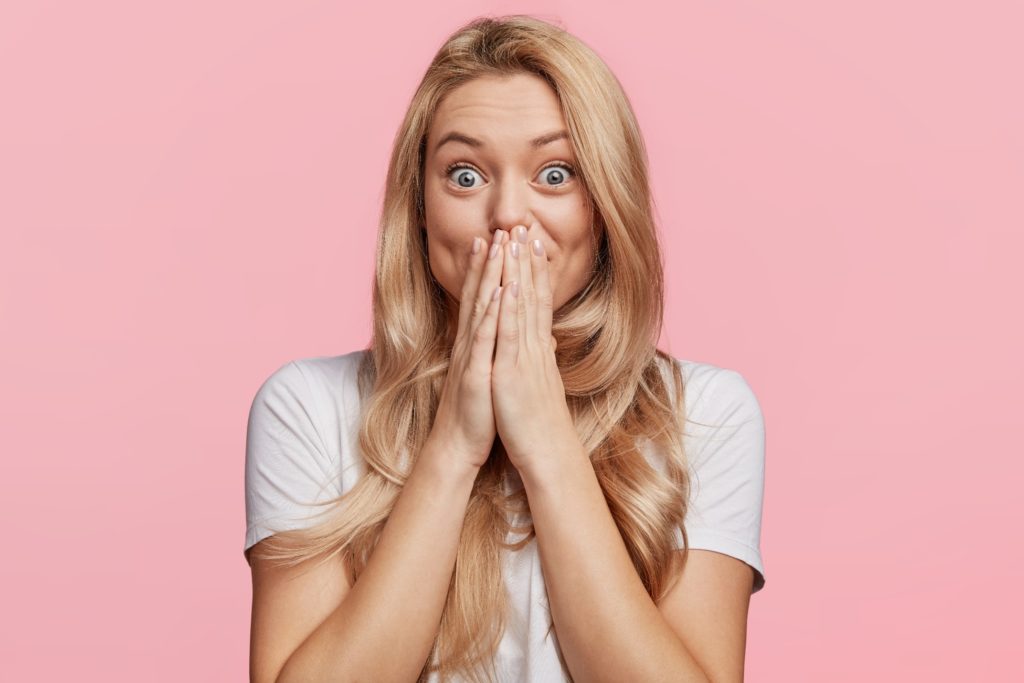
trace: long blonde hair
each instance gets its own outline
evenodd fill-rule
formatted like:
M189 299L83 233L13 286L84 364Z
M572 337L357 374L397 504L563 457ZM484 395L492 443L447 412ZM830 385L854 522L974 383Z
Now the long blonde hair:
M552 332L557 341L557 361L578 435L592 462L609 507L639 577L656 603L667 590L666 580L676 559L675 529L682 533L684 551L688 544L684 522L690 485L683 448L683 379L676 361L656 347L663 315L663 270L650 197L646 151L633 110L618 80L594 52L564 29L525 15L476 18L453 34L437 52L415 93L393 144L380 223L373 294L373 339L357 370L362 405L358 441L367 468L353 489L323 505L334 506L324 522L267 538L260 555L288 565L342 553L354 582L362 572L432 425L455 333L449 296L429 271L423 232L423 169L426 139L433 115L445 95L473 78L530 73L546 79L558 97L600 242L590 283L554 313ZM535 536L531 523L524 539L509 546L510 512L529 511L523 489L510 495L503 487L511 467L498 439L490 457L478 474L469 503L439 632L419 680L436 670L443 681L456 672L480 681L479 665L491 666L505 625L507 600L503 582L501 552L518 550ZM640 449L644 440L664 456L662 471L652 466Z

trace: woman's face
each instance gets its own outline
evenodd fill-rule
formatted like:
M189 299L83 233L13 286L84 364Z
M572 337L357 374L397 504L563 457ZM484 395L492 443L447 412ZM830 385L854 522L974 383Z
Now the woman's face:
M461 85L446 96L438 108L427 137L424 188L425 227L431 273L454 299L459 302L474 236L484 239L488 249L495 230L511 231L516 226L525 225L529 242L539 238L547 254L555 311L585 287L591 276L599 236L593 234L592 219L585 192L574 172L576 164L556 94L544 80L528 73L507 77L481 77ZM566 138L550 135L565 131Z

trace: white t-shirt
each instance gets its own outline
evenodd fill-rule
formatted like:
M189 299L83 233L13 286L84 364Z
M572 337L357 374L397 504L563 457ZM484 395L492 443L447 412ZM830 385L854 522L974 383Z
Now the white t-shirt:
M260 386L251 405L247 430L245 472L246 535L243 552L276 530L303 528L318 520L327 507L311 508L308 502L323 502L349 491L365 471L357 441L360 400L356 383L356 369L365 349L337 356L298 359L281 366ZM706 363L676 359L684 378L687 421L683 437L691 475L690 508L684 520L690 548L716 551L742 560L755 570L753 593L765 586L760 540L765 461L764 421L759 404L749 385L738 372ZM563 681L555 630L548 631L550 612L535 538L519 551L503 550L505 579L509 593L511 612L495 661L500 681ZM664 473L663 464L650 448L642 450L652 465ZM675 529L676 547L682 549L682 533Z

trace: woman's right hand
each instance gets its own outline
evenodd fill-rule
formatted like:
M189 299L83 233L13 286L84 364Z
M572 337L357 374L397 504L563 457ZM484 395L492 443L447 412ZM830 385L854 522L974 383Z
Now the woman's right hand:
M441 450L479 469L487 460L497 433L492 406L491 375L496 336L502 271L504 259L502 246L509 237L507 232L496 229L490 246L482 238L479 253L470 253L468 270L461 292L458 327L452 350L449 368L443 386L429 439Z

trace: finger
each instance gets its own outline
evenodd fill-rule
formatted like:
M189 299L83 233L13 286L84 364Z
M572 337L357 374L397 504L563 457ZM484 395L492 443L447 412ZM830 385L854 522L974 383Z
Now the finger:
M472 304L467 306L467 302L473 302L482 277L483 264L486 260L487 249L488 245L478 237L474 237L468 258L468 266L466 276L461 289L457 337L463 335L467 329L472 330L469 326L472 316Z
M498 313L497 332L494 366L514 367L517 363L519 350L519 337L517 307L519 298L516 294L518 282L512 280L509 285L503 287L501 295L501 305Z
M530 245L530 255L535 295L535 332L537 339L546 340L550 337L553 317L553 295L550 283L549 261L542 240L534 239Z
M518 266L516 257L512 255L512 247L515 242L510 236L509 241L503 244L501 249L503 266L501 277L501 283L503 287L507 287L518 278Z
M510 232L509 242L505 249L506 253L505 277L507 278L510 286L513 282L517 283L516 296L513 301L514 307L510 312L516 317L516 331L517 344L521 345L526 342L525 335L523 301L523 292L524 280L522 276L522 261L529 259L523 244L513 237ZM518 351L516 357L518 358Z
M470 327L469 329L471 333L476 330L487 310L494 288L501 283L502 261L501 254L503 241L508 237L506 232L499 230L494 233L491 244L487 251L483 267L480 283L474 295L475 302L472 308Z
M520 286L518 312L519 317L518 321L523 343L534 347L536 320L535 310L536 306L530 251L530 247L527 236L527 230L524 224L520 230L517 226L516 230L519 234L519 278ZM536 221L532 225L537 226Z
M497 330L497 322L501 296L503 288L499 285L494 287L483 316L473 333L469 366L472 370L482 376L490 374L493 360Z

